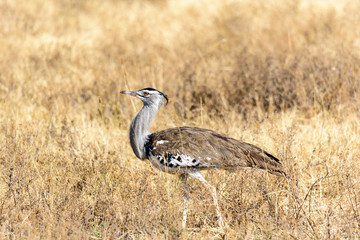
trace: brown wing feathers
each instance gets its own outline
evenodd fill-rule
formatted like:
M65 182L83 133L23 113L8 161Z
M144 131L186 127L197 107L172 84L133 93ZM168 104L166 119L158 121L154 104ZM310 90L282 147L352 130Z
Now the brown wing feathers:
M177 127L156 132L151 135L146 147L148 156L150 152L154 156L169 154L178 155L176 154L181 154L190 158L198 159L199 163L197 167L202 168L212 167L227 168L248 167L264 169L276 174L284 174L280 161L270 154L258 147L229 137L206 129L186 127Z

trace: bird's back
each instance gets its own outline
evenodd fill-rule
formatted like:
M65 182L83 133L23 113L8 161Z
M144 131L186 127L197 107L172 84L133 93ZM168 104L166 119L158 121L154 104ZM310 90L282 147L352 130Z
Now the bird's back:
M168 129L153 133L149 137L145 147L147 157L154 163L158 164L161 169L170 169L175 172L176 169L207 168L221 168L232 169L248 167L254 168L265 169L272 173L283 175L284 173L280 161L270 154L258 147L229 137L225 135L210 130L190 127L178 127Z

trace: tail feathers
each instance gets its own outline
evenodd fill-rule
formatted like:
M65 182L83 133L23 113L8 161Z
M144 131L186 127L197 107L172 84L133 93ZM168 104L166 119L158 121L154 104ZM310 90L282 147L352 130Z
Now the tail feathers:
M277 158L265 151L258 152L254 151L255 152L250 152L248 155L248 161L249 167L263 169L263 170L267 170L269 173L274 174L280 176L286 176L286 174L283 169L282 165L279 159Z
M287 174L282 170L277 170L273 171L269 170L270 173L275 175L280 176L287 177Z
M279 176L285 176L286 178L286 174L283 170L283 168L281 163L279 159L270 154L266 152L264 152L264 154L274 161L278 163L276 167L278 169L273 169L267 170L271 173Z
M263 151L265 152L263 153L271 159L279 163L280 163L280 160L267 152Z

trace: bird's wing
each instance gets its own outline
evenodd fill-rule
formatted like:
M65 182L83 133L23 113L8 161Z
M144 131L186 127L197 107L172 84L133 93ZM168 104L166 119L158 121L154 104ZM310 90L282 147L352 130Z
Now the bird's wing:
M167 167L188 168L196 167L197 168L229 168L248 167L266 169L273 173L277 173L282 174L283 172L281 164L279 160L270 154L258 147L248 143L242 142L219 133L206 129L187 127L177 127L168 129L153 133L149 137L146 146L147 155L156 158L160 164L166 165Z

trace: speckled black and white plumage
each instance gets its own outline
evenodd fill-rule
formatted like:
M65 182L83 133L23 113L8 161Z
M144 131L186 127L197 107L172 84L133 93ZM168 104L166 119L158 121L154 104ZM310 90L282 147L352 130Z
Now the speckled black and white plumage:
M148 158L152 163L155 167L161 170L173 173L174 172L182 172L188 170L186 169L198 168L200 164L200 160L188 155L179 153L179 152L175 153L167 152L160 152L156 150L162 146L160 145L166 144L170 141L166 140L154 140L154 134L151 134L145 144L145 148L146 154Z
M175 154L167 153L167 152L163 155L158 155L154 156L160 164L165 166L169 168L179 168L177 167L184 168L191 168L198 167L200 163L200 161L196 159L190 157L186 155L179 154L173 155Z

